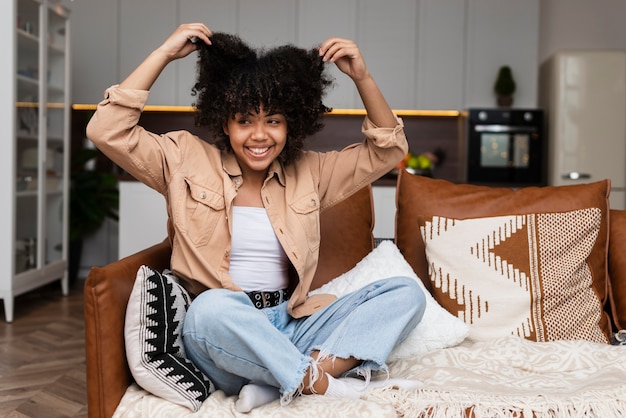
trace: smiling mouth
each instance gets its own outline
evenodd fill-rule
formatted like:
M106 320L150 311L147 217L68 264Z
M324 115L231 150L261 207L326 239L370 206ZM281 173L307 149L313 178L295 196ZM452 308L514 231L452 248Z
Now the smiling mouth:
M252 154L257 155L262 155L266 153L270 148L271 147L255 148L251 148L249 147L248 149Z

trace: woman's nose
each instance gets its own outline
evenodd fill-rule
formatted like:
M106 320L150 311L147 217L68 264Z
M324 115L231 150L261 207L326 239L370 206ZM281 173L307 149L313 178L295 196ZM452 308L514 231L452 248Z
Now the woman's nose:
M256 123L254 127L253 134L253 139L264 139L268 136L267 135L266 129L263 123Z

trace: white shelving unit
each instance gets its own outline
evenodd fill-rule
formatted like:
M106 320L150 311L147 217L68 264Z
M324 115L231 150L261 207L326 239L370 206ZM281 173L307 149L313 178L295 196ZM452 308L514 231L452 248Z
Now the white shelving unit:
M68 294L67 260L68 248L68 227L70 103L69 10L58 1L48 0L10 0L1 9L9 8L8 13L2 13L1 36L11 48L5 56L10 61L0 69L0 85L5 93L0 100L0 129L4 143L0 155L0 189L5 202L0 210L0 228L3 232L0 241L0 297L3 301L6 322L13 322L14 297L51 282L60 280L63 294Z

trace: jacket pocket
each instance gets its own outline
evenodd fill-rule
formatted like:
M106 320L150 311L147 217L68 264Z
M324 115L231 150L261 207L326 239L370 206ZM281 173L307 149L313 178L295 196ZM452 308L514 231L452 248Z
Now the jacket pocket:
M184 224L179 225L181 229L188 237L195 246L202 246L206 245L213 234L220 219L224 217L225 202L222 194L211 190L205 187L186 180L188 191L185 204L184 217Z
M311 251L315 252L319 249L320 241L320 204L319 199L316 193L312 192L298 199L290 204L292 209L303 228L304 238L308 244Z

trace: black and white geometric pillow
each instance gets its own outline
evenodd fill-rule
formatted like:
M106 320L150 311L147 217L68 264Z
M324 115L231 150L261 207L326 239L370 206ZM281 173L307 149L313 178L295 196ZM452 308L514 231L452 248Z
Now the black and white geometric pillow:
M167 270L162 274L147 266L142 266L138 271L127 307L125 323L125 339L127 360L132 374L137 384L147 391L169 401L186 407L195 412L199 410L202 403L215 389L212 382L186 358L182 338L183 321L191 300L188 294L173 275Z

